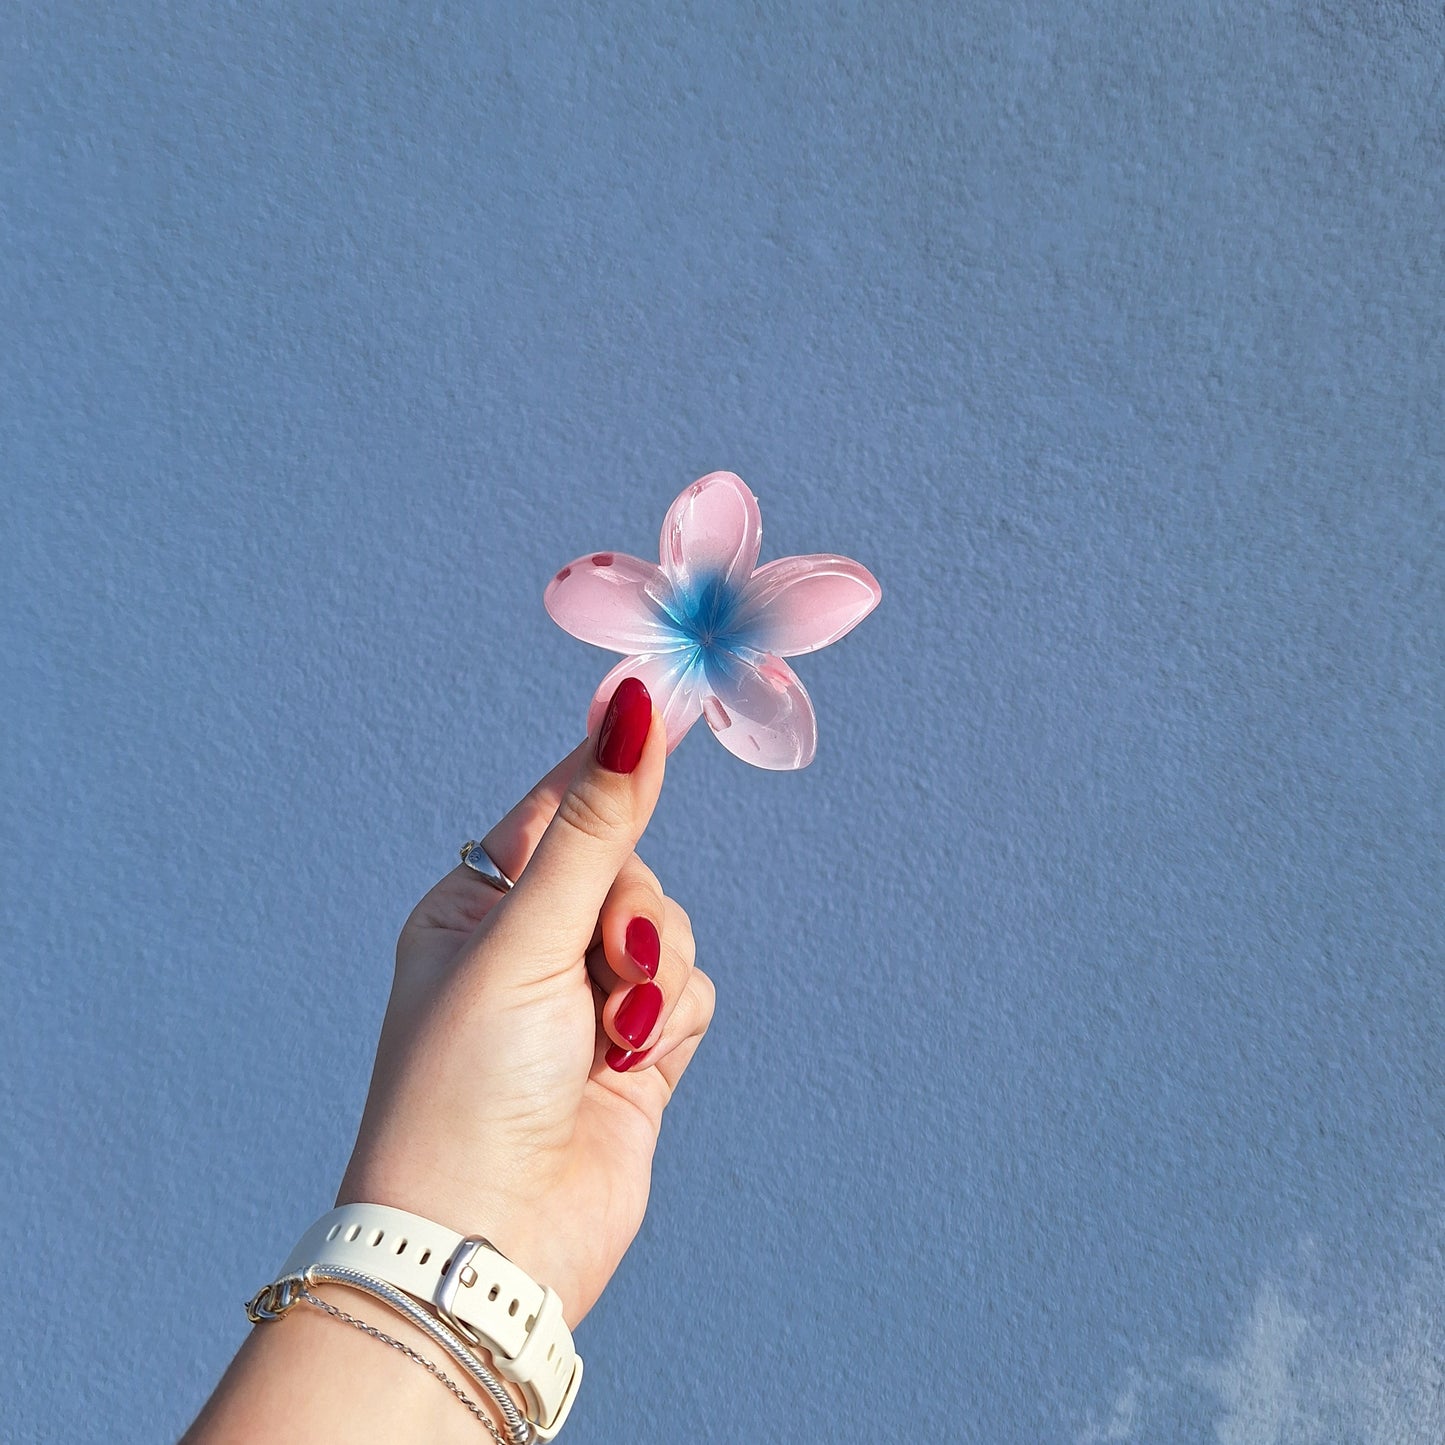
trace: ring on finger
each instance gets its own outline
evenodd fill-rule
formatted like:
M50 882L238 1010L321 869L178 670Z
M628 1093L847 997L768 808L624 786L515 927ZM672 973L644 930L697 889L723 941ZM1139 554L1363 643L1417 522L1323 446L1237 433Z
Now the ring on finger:
M514 888L514 881L505 874L480 841L471 840L465 843L460 850L461 860L467 867L478 874L489 884L500 892L505 893Z

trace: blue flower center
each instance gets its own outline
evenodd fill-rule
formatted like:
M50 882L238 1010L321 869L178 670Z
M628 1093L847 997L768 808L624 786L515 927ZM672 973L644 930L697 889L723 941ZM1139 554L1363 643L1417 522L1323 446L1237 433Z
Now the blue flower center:
M730 653L745 645L751 629L741 624L741 590L728 585L724 575L717 574L696 579L686 589L678 587L667 610L679 633L694 650L696 660L708 661L720 653Z

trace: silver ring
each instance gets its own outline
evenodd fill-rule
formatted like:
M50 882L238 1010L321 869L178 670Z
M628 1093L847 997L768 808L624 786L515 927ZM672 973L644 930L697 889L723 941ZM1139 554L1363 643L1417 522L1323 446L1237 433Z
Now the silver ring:
M488 883L502 893L506 893L514 887L514 882L499 867L480 841L469 841L460 848L460 854L463 864L477 873Z

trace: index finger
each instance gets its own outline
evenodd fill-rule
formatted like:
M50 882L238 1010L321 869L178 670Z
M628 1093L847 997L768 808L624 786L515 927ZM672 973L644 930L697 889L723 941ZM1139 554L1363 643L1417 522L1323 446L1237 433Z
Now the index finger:
M570 781L587 755L590 739L584 739L576 748L553 767L482 839L482 846L501 870L514 881L520 876L553 818Z

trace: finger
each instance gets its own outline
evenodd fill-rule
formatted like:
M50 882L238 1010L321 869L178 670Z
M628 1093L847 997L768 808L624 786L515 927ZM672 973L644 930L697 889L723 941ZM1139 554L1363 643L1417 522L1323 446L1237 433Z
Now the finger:
M590 740L584 740L546 774L483 838L482 845L503 872L514 881L521 876L546 828L551 822L566 788L590 749Z
M590 948L585 957L586 968L592 982L598 990L597 1003L598 1018L600 1025L602 1011L612 994L631 988L633 981L629 979L623 980L611 967L600 944Z
M688 915L673 899L666 899L660 964L657 979L634 984L610 995L602 1013L603 1029L618 1051L643 1052L660 1038L693 970L695 957L695 944Z
M660 1075L667 1087L669 1101L683 1074L695 1055L705 1033L705 1029L684 1036L672 1049L654 1060L654 1071Z
M667 1083L670 1095L695 1054L714 1017L716 1002L716 989L709 975L697 968L692 971L684 998L675 1014L677 1021L673 1034L675 1042L664 1039L665 1047L658 1049L654 1062L657 1070Z
M661 1103L666 1104L711 1023L715 1008L715 989L709 975L695 967L690 973L685 987L656 1042L641 1050L623 1050L612 1044L605 1050L603 1075L625 1074L635 1077L659 1076L666 1088Z
M501 953L519 980L542 980L579 963L590 943L603 903L656 808L665 768L666 736L645 686L636 677L623 680L589 739L590 744L561 795L555 812L512 889L488 917Z
M516 880L555 813L560 798L590 745L585 740L535 784L524 797L481 839L481 846L507 877ZM443 877L414 910L413 919L429 926L470 932L479 926L504 895L480 873L464 863Z
M661 885L652 870L634 853L627 859L609 891L601 911L599 927L606 958L615 974L633 984L657 978L660 963L666 900Z

